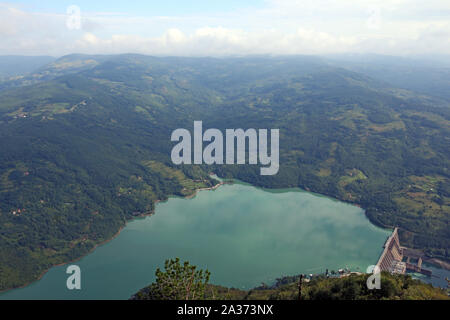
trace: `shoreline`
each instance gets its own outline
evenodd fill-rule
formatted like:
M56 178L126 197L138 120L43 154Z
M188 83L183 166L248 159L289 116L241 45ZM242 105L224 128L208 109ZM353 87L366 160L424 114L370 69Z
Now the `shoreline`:
M134 216L130 219L125 221L125 223L112 237L102 241L103 242L98 243L85 254L73 260L52 265L43 271L36 279L19 286L2 290L0 290L0 301L1 299L1 295L9 291L18 289L22 289L42 279L52 268L61 266L73 263L79 261L88 255L92 253L99 247L115 239L123 230L128 224L128 223L140 218L145 218L154 215L156 212L156 205L159 203L164 202L169 200L169 196L167 199L159 199L155 200L155 205L154 209L150 212L145 213ZM204 191L215 190L221 186L228 183L221 180L219 183L211 187L201 188L195 189L193 193L182 197L186 199L191 199L195 197L199 191Z
M1 299L1 294L5 293L12 290L25 288L33 283L38 281L42 279L48 271L53 268L73 263L79 261L97 249L98 247L103 245L115 239L121 232L126 226L127 223L119 229L112 237L105 240L97 244L92 248L85 254L78 258L65 262L55 264L49 267L42 272L37 279L20 286L3 290L0 290L0 301ZM143 214L146 216L153 215L151 214ZM134 220L134 218L130 220L130 221Z
M219 183L213 186L209 187L197 188L190 194L184 196L170 195L165 199L158 199L154 201L154 208L152 211L133 216L128 220L125 221L124 225L120 227L118 231L110 238L104 240L96 244L86 253L76 259L52 265L43 271L36 279L17 287L0 290L0 301L1 299L1 295L12 290L24 288L42 279L49 270L53 268L73 263L79 261L88 255L92 253L99 247L113 240L121 234L121 233L129 223L137 219L144 218L154 215L156 212L156 205L159 203L168 201L172 197L179 197L185 199L193 199L201 191L210 191L218 189L221 185L230 184L234 182L227 180L219 180ZM428 257L426 255L423 257L423 261L446 270L450 270L450 263L440 259ZM366 209L364 211L366 217L372 225L386 229L394 228L387 226L376 223L366 214ZM329 197L336 200L356 206L363 209L359 204L331 197L329 195L317 194L322 196ZM304 189L305 191L316 194L315 192ZM262 188L252 184L248 184L258 188Z

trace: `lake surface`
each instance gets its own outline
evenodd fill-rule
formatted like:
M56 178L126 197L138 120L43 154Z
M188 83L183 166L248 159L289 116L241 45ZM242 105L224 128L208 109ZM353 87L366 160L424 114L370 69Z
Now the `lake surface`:
M166 259L178 257L202 268L207 268L212 272L210 283L248 289L264 283L271 283L280 276L304 273L317 273L347 267L355 271L366 271L368 266L376 263L390 231L381 229L371 224L361 208L297 189L269 191L240 183L230 185L224 185L213 191L201 191L192 199L173 198L157 205L155 215L131 221L118 236L74 264L81 268L81 290L70 291L66 287L67 276L65 272L68 265L51 268L41 279L24 288L16 289L0 294L0 299L127 299L134 293L154 280L155 268L163 266Z

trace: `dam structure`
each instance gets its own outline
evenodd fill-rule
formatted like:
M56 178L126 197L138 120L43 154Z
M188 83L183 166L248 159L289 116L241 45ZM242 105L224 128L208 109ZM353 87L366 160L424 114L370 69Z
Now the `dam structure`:
M391 273L395 273L404 274L406 271L406 263L402 262L403 258L403 250L400 244L398 234L398 228L395 228L394 230L387 240L384 246L384 249L376 265L382 271L386 271Z
M422 260L420 256L417 264L413 264L410 260L410 256L406 254L406 248L401 247L398 234L398 229L396 227L385 243L383 252L382 252L376 265L381 271L385 271L394 274L405 274L407 270L409 271L421 273L431 277L432 271L422 268ZM402 261L406 257L406 262Z

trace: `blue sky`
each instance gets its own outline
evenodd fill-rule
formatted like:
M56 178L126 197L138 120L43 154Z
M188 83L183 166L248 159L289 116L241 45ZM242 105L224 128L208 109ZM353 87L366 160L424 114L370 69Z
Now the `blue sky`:
M8 2L23 5L25 9L40 12L46 12L61 13L65 12L67 7L71 5L78 5L83 11L90 12L114 12L132 15L150 15L155 16L180 15L198 13L204 13L229 12L237 9L248 8L263 8L265 0L169 0L126 1L90 0L74 0L70 1L62 0L29 0L27 1L10 1Z
M441 54L450 54L450 0L237 0L168 0L148 1L66 0L29 0L4 2L0 1L0 54L50 55L57 56L74 53L108 54L130 52L155 55L198 56L218 56L260 54L305 54L368 53L396 55ZM76 5L81 11L80 15L68 14L69 5Z

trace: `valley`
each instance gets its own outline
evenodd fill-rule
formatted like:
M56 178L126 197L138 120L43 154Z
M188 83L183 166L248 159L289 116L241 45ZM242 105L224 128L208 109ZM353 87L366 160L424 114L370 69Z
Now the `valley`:
M154 211L156 203L169 197L190 195L200 188L211 188L215 183L208 173L214 172L221 178L235 178L266 189L299 188L361 206L372 223L385 228L399 227L400 240L405 246L422 250L431 258L448 261L450 199L449 183L450 105L446 98L430 96L399 88L365 74L331 64L324 58L311 56L232 58L162 58L132 54L107 56L71 55L63 57L18 80L7 80L0 85L0 291L35 281L49 267L83 257L98 244L110 239L134 217ZM243 165L175 165L170 161L172 131L178 128L190 128L195 121L203 121L204 127L222 130L229 128L280 129L279 172L272 176L260 176L259 166Z

